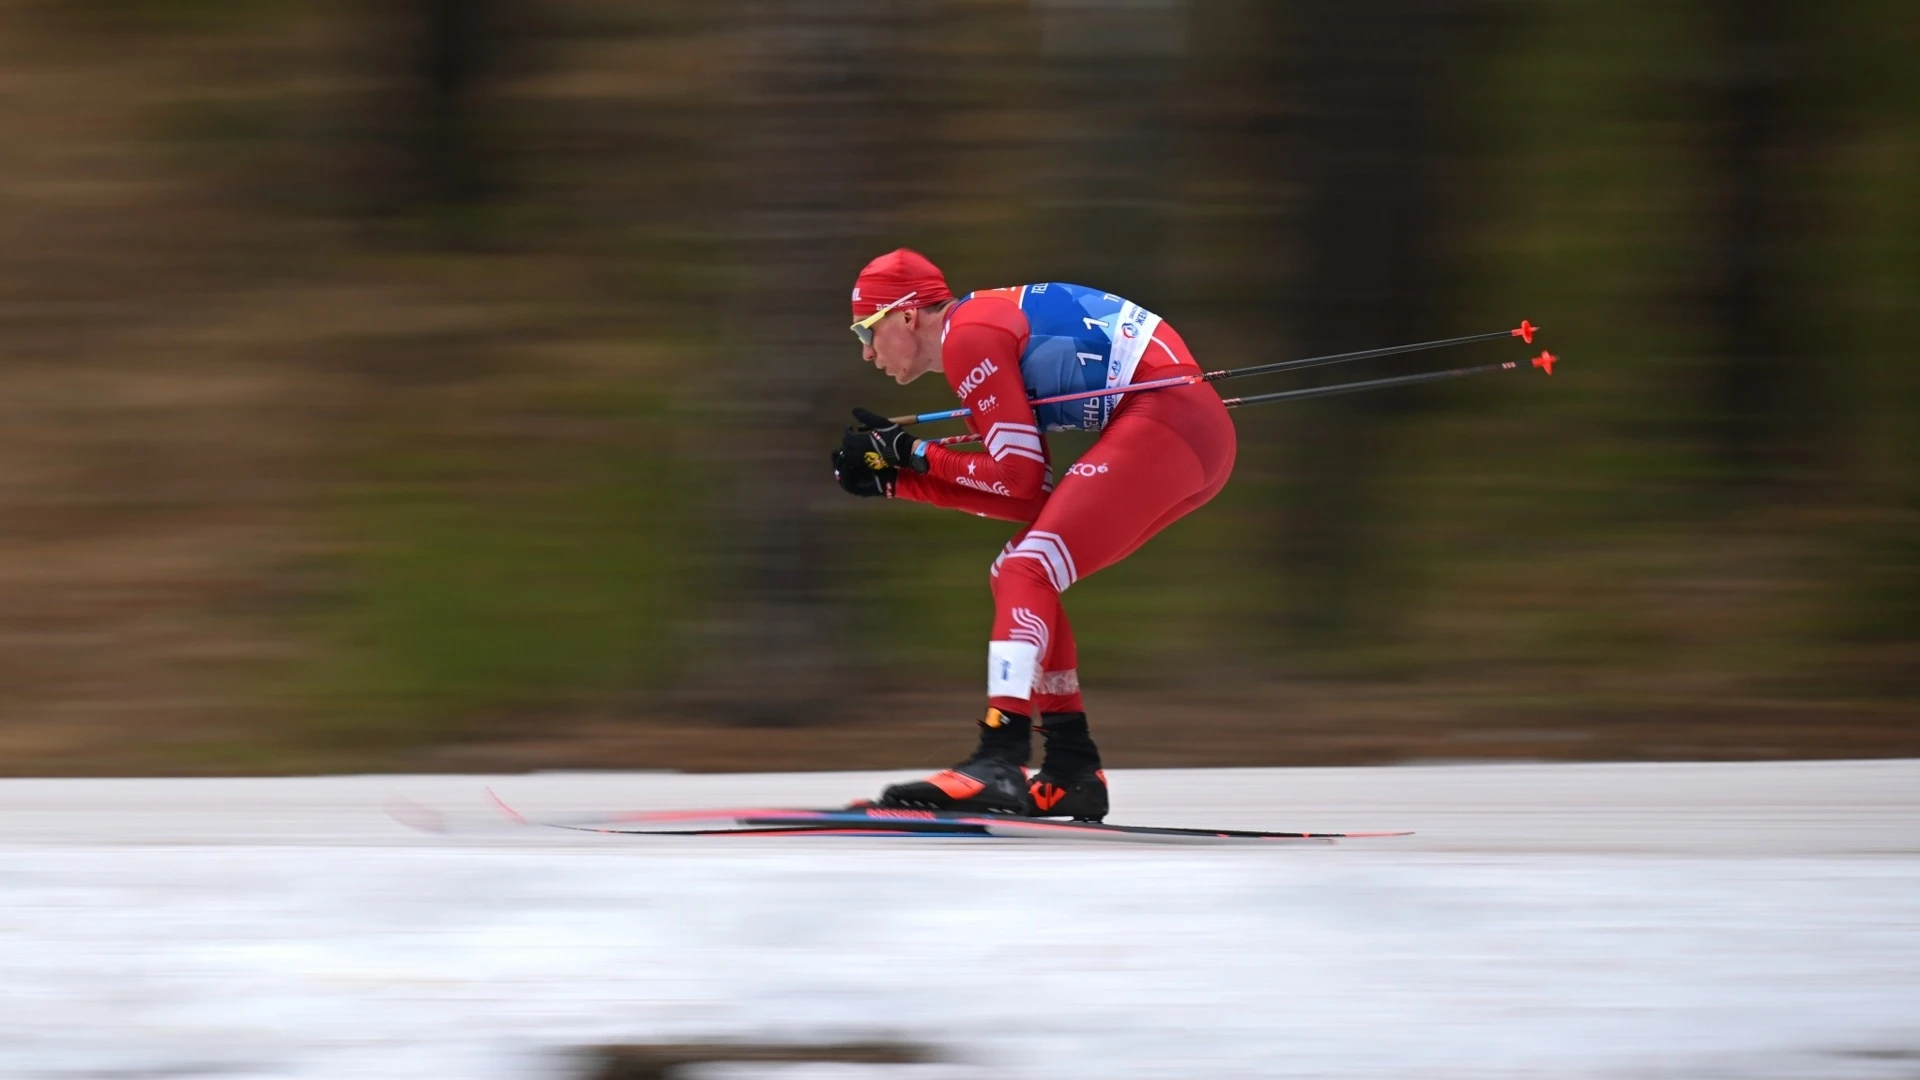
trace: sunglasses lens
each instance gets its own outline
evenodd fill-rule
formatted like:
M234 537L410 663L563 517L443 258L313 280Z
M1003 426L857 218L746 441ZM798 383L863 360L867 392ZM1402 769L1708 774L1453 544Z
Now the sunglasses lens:
M890 303L882 306L871 315L852 324L851 330L865 347L872 347L874 339L874 327L890 312L915 296L916 292L910 292Z

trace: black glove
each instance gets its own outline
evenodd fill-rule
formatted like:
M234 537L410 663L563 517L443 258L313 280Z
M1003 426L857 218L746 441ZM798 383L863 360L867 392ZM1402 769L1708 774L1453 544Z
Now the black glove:
M861 454L843 448L834 451L832 457L835 477L843 490L860 497L893 497L898 473L897 469L889 467L877 471L869 467Z
M917 439L903 428L884 417L863 408L851 410L859 428L848 428L843 437L842 449L863 458L870 452L877 453L880 464L876 465L872 459L867 459L871 468L905 467L924 473L930 468L926 456L912 452Z

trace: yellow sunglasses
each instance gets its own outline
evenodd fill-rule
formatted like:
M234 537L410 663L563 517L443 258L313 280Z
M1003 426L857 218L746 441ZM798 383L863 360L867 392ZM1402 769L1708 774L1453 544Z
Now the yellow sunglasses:
M874 339L873 328L887 314L918 295L917 292L910 292L887 304L880 307L872 314L853 323L850 328L864 347L871 347Z

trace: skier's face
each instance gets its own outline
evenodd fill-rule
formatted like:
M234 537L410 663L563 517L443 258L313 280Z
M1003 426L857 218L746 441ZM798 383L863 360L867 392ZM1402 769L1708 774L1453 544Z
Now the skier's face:
M862 357L903 385L911 382L933 368L933 358L937 358L937 342L931 357L920 332L925 321L922 309L889 312L871 327L872 342L863 346Z

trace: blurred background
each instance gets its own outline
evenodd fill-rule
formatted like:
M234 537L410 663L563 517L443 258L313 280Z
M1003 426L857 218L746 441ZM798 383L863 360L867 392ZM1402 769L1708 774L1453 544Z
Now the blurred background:
M894 412L951 405L937 381L898 388L859 361L845 294L862 262L901 244L930 254L959 290L1055 279L1101 286L1167 316L1211 368L1539 323L1562 363L1552 378L1508 377L1242 410L1237 475L1219 500L1068 594L1093 721L1115 766L1425 761L1920 755L1920 385L1911 345L1920 267L1920 18L1897 0L786 0L5 0L0 17L0 770L13 775L570 767L785 769L946 764L970 747L991 608L986 569L1011 527L918 506L846 498L825 463L853 404ZM1527 355L1499 344L1336 370L1327 381ZM1055 436L1057 466L1091 440Z

